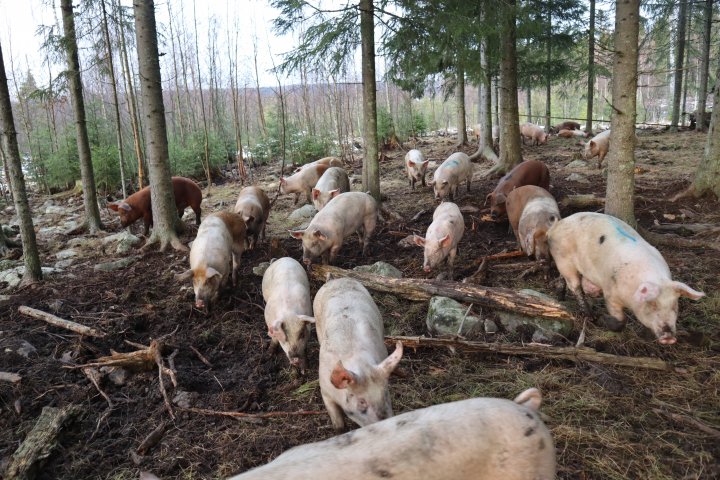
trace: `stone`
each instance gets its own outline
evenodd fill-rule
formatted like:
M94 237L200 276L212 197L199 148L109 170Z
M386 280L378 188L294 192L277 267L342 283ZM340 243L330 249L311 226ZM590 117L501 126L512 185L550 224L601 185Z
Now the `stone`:
M62 250L56 253L55 255L58 260L62 260L71 259L78 256L78 252L76 250L72 248L67 248L69 249Z
M307 204L290 213L288 218L291 220L302 220L312 218L317 212L313 204Z
M0 294L0 306L3 306L7 304L12 300L12 295Z
M14 260L4 259L0 259L0 272L10 269L14 268L20 265L20 262Z
M101 367L100 371L107 375L108 379L114 384L120 386L124 385L126 383L128 376L128 371L120 367Z
M125 230L103 238L102 241L103 245L110 245L115 244L114 253L122 254L126 253L132 249L133 247L141 242L140 238L134 235L129 230Z
M589 183L589 180L583 175L576 173L571 173L566 179L567 181L571 181L581 183Z
M55 205L48 205L45 209L45 214L48 215L58 215L65 214L67 213L67 209L63 207Z
M11 238L15 236L19 233L19 228L14 228L14 226L4 225L2 225L2 228L3 232L7 237Z
M480 317L471 314L465 315L469 308L452 299L447 297L434 296L430 299L426 321L427 329L432 334L459 335L464 335L476 329L483 321ZM462 323L462 331L459 330Z
M198 396L197 392L190 392L179 390L175 394L172 400L172 403L181 408L190 408Z
M382 276L393 278L402 278L403 276L402 272L392 265L382 261L379 261L371 265L363 265L353 268L354 271L369 273Z
M414 235L409 235L401 240L396 244L400 247L405 249L417 247L417 246L414 240Z
M68 258L68 259L61 260L57 262L54 264L54 268L59 269L64 269L69 267L74 264L76 259L72 258Z
M484 321L484 328L486 333L489 334L493 334L497 333L498 329L498 327L496 323L492 319L486 318Z
M261 263L253 267L252 270L253 274L254 274L260 277L263 277L265 272L269 267L271 263L272 262L261 262Z
M68 241L66 245L67 248L81 248L92 249L96 247L101 241L101 239L95 238L81 237L77 237Z
M499 311L498 316L500 322L507 331L513 332L523 325L529 325L547 333L546 335L553 333L568 337L572 331L573 327L573 321L569 320L555 319L539 317L532 317L513 312L507 312ZM549 301L557 303L557 300L545 294L529 289L524 289L519 292L542 298Z
M17 349L16 352L20 355L28 359L30 355L37 352L36 348L31 344L25 340L21 340L20 345Z
M115 261L97 264L93 267L95 271L100 271L109 272L119 270L125 268L129 266L139 259L139 257L132 256L121 259Z
M566 168L584 168L588 166L587 162L583 160L575 160L566 165Z

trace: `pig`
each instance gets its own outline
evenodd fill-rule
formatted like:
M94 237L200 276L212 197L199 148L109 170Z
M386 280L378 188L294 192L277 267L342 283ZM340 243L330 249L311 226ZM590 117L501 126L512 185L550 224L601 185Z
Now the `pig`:
M401 360L403 349L402 342L397 342L395 351L389 357L384 342L383 320L375 303L365 287L356 280L347 277L328 281L317 293L313 302L318 340L320 344L319 364L318 371L321 394L334 428L341 431L345 426L343 412L356 424L363 426L391 417L393 413L388 388L388 379Z
M580 130L581 126L578 122L570 121L565 121L555 126L550 128L550 133L557 133L562 130L567 130L571 131Z
M456 152L451 155L435 170L431 184L434 188L435 199L443 202L447 196L452 202L457 192L458 186L461 182L466 181L468 193L470 191L470 187L473 171L469 156L462 152Z
M427 186L425 176L429 160L425 159L421 151L414 149L408 152L405 156L405 163L407 175L411 186L414 191L415 187L415 183L421 180L423 188Z
M506 212L505 202L508 194L515 188L525 185L537 185L549 191L550 174L547 167L543 162L535 160L529 160L520 163L507 174L501 178L493 192L486 196L486 204L489 199L491 207L491 217L495 219L501 218Z
M524 144L526 138L532 140L532 145L543 145L547 143L548 136L544 131L543 127L538 126L531 123L526 123L520 126L520 131L523 143Z
M329 167L323 164L315 164L301 169L289 177L280 179L281 189L281 193L286 194L295 193L295 198L294 203L296 205L302 192L306 194L307 202L311 204L311 190L317 183L320 178Z
M370 237L376 226L378 215L378 204L369 194L362 192L347 192L338 195L334 198L320 211L313 218L305 230L290 231L291 236L303 241L303 262L308 266L320 256L323 263L327 264L333 260L342 246L344 239L357 232L361 235L362 251L364 256L367 255Z
M240 215L245 223L246 227L246 236L249 240L249 249L252 250L257 243L259 234L262 234L262 240L265 241L265 232L267 220L270 212L270 202L268 196L261 188L254 186L242 188L233 211Z
M474 124L472 128L472 135L479 141L481 133L482 133L482 125L480 124Z
M108 208L119 213L121 226L126 227L132 224L140 218L143 218L144 228L144 233L147 237L150 228L153 224L150 185L122 200L108 204ZM181 218L185 209L190 205L196 216L196 224L199 226L201 222L201 208L202 194L200 189L196 183L188 178L180 177L172 177L172 183L176 207L179 215Z
M675 343L676 323L678 312L678 297L683 296L696 300L705 295L681 282L672 280L669 268L659 251L648 243L631 227L617 218L600 213L580 212L559 221L549 230L547 236L551 254L560 273L588 316L592 316L583 292L593 296L603 295L610 316L619 322L614 326L621 328L625 325L624 307L631 310L640 322L654 333L660 344L667 345Z
M279 344L287 356L291 365L298 368L304 373L307 364L305 354L306 346L310 335L309 324L316 322L312 315L312 305L307 274L299 262L289 256L273 261L262 277L262 291L265 302L264 316L268 329L268 335L272 338L271 348L274 349Z
M195 297L195 306L200 309L208 307L218 299L220 288L227 284L230 272L234 286L237 282L237 274L240 262L240 258L244 250L246 226L241 216L235 213L226 211L213 214L207 217L201 224L190 251L190 269L183 273L176 275L176 280L185 281L192 278ZM232 262L231 272L227 271Z
M443 202L435 209L432 222L428 228L425 238L414 234L414 240L417 245L424 247L424 259L423 268L426 273L437 268L443 261L447 260L449 276L453 279L453 266L457 251L457 246L464 233L465 225L461 211L455 203L449 202Z
M530 388L516 397L514 401L497 398L474 398L440 404L404 413L365 427L319 442L298 446L287 451L270 463L231 478L231 480L281 480L298 478L317 479L342 478L348 480L376 480L381 477L396 480L430 479L435 480L554 480L556 473L556 455L552 435L542 421L538 412L541 402L541 394L536 388Z
M336 157L325 157L318 160L302 165L296 169L294 173L298 172L303 169L319 165L324 165L328 167L337 167L342 168L343 166L342 160Z
M330 167L322 175L315 186L312 190L312 201L315 207L318 211L322 210L329 201L336 196L342 193L350 191L350 184L348 176L346 172L343 168L335 167Z
M598 169L600 169L603 161L609 150L611 130L607 130L596 135L588 142L584 146L583 158L587 161L597 156L598 158Z
M538 260L550 260L549 249L547 242L547 232L551 226L561 218L558 206L553 196L546 189L533 185L524 185L513 190L507 195L506 206L508 219L521 249L530 257L534 257Z
M584 131L580 130L571 130L561 129L557 134L558 137L565 138L583 137L587 137L587 135Z

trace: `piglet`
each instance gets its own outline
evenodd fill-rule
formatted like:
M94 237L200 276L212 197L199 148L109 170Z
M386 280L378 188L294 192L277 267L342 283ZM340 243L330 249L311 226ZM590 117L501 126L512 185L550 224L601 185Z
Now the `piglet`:
M325 265L333 260L342 246L344 239L357 232L361 234L362 251L363 255L367 255L369 240L376 226L378 215L378 206L376 201L368 194L361 192L347 192L338 195L328 202L326 206L314 216L306 230L290 231L291 236L303 241L303 261L307 266L320 257Z
M615 326L622 328L625 323L624 308L631 310L639 321L653 332L661 344L668 345L677 342L675 337L679 295L697 300L705 295L681 282L672 280L668 266L659 251L648 243L631 227L617 218L599 213L580 212L559 221L549 230L547 236L551 254L560 273L588 316L592 316L583 292L593 296L603 294L609 314L620 323Z
M447 260L448 272L451 280L453 276L453 266L457 251L457 246L464 233L464 219L457 205L451 202L443 202L435 209L432 222L428 228L425 238L414 235L414 240L417 245L424 247L424 271L428 272L437 268L443 261Z
M458 152L451 155L435 170L431 184L434 188L435 198L437 200L444 201L446 197L453 201L460 183L464 181L467 183L467 190L470 191L470 187L473 171L469 156L462 152Z
M242 189L238 199L234 208L234 212L240 215L245 223L246 227L246 234L249 239L249 249L253 250L257 243L258 237L262 232L262 240L265 241L265 234L266 224L270 211L270 202L268 196L261 188L254 186L250 186Z
M535 125L531 123L526 123L520 126L520 130L521 136L524 144L526 138L532 141L532 145L543 145L547 143L548 136L542 127Z
M282 480L299 478L316 479L376 480L381 477L396 480L457 480L462 479L485 480L554 480L556 473L556 455L551 433L540 418L538 411L541 403L541 393L532 387L518 395L514 401L496 398L475 398L440 404L404 413L363 428L319 442L298 446L287 451L268 464L232 478L231 480Z
M521 249L530 257L534 257L538 260L549 260L550 256L547 241L547 232L551 226L561 218L557 203L552 195L544 188L533 185L524 185L513 190L507 195L506 204L508 219Z
M426 160L420 150L414 149L408 152L405 156L405 160L406 172L411 186L414 191L415 187L415 183L420 180L424 188L426 185L425 176L429 160Z
M124 200L108 204L108 207L119 214L121 225L126 227L132 224L140 218L143 218L144 228L144 234L148 236L149 230L153 223L150 186L148 186L131 195ZM175 202L178 213L181 218L188 205L192 208L196 216L196 224L200 226L201 218L201 208L202 194L200 189L196 183L188 178L180 177L172 177L172 183Z
M329 167L323 164L316 164L301 169L289 177L280 179L281 189L281 193L286 194L295 193L295 198L294 203L297 204L301 194L305 192L308 203L311 203L311 191L323 174Z
M310 335L309 324L316 322L312 316L312 306L307 275L301 264L288 256L280 259L273 261L262 277L262 291L265 302L264 316L272 342L272 349L279 343L289 360L291 365L297 367L304 373L307 364L305 353L306 345Z
M507 174L501 178L493 192L486 196L486 204L489 199L491 208L491 217L496 219L502 217L506 212L505 202L508 194L514 189L524 185L534 185L539 186L547 190L549 189L550 176L548 168L543 162L535 160L529 160L520 163Z
M237 282L237 272L239 268L240 258L244 250L246 228L243 219L237 214L230 212L219 212L206 217L201 224L190 251L190 269L183 273L176 275L176 280L185 281L192 278L195 295L195 307L200 308L208 307L217 300L221 287L227 284L230 275L234 286Z
M346 172L343 168L335 167L330 167L322 175L315 186L312 190L312 201L315 207L318 211L322 210L329 201L336 196L342 193L350 191L350 185L348 176Z
M388 388L388 378L401 360L403 349L401 342L397 342L395 350L389 357L385 346L383 321L377 306L364 286L354 279L340 278L328 282L317 292L313 304L320 350L318 371L321 394L334 428L341 431L345 425L343 412L358 425L363 426L391 417L393 413Z
M583 157L586 161L598 156L598 168L601 168L603 161L609 150L611 130L606 130L594 136L590 141L586 143L584 148Z

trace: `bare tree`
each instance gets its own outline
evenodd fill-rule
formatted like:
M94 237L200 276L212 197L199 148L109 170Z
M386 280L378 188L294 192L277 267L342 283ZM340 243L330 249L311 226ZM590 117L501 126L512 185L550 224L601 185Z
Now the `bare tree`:
M591 133L593 124L592 120L593 114L594 92L595 76L595 22L596 4L595 0L590 0L589 24L588 41L588 73L587 96L586 122L585 131Z
M8 80L6 75L2 50L2 45L0 45L0 128L2 149L5 153L9 180L13 194L15 208L20 224L20 233L23 247L24 271L22 283L26 284L42 280L42 273L32 218L27 196L20 155L18 146L8 85Z
M640 0L618 0L616 4L614 44L615 48L612 81L612 106L610 150L608 156L608 173L606 195L605 213L612 215L624 221L631 226L635 226L634 205L634 186L635 150L636 140L635 131L638 58L639 8Z
M455 92L458 135L458 142L455 147L459 147L467 144L467 131L466 120L465 97L465 71L461 61L458 58L458 64L456 70Z
M360 0L359 6L360 12L360 21L363 91L363 108L364 126L363 131L365 155L363 161L363 189L371 194L380 203L380 184L377 129L377 115L376 92L375 67L374 16L374 6L372 0Z
M676 132L680 121L680 108L682 93L682 83L684 68L684 61L686 38L685 38L687 11L688 4L686 0L680 0L679 4L677 29L676 32L676 44L674 68L674 82L673 95L672 114L670 130Z
M697 106L697 129L700 131L705 131L707 89L709 73L709 69L711 42L711 35L713 12L713 0L705 0L705 6L703 16L703 37L702 52L700 60L700 65Z
M492 89L487 50L487 37L480 40L479 49L479 57L481 70L478 91L478 107L480 130L480 135L478 139L478 149L470 158L474 160L482 156L495 163L499 161L493 149L492 126L492 112L491 89Z
M199 51L198 34L196 8L196 2L193 0L193 9L195 33L196 60L197 64L198 82L202 122L203 120L204 136L204 161L202 164L206 174L207 180L207 192L210 192L212 181L209 162L209 136L208 127L205 109L202 81L200 74Z
M500 71L500 83L498 100L500 113L500 161L492 168L493 172L502 173L506 172L522 161L519 133L519 118L517 94L517 66L516 43L516 0L510 0L501 6Z

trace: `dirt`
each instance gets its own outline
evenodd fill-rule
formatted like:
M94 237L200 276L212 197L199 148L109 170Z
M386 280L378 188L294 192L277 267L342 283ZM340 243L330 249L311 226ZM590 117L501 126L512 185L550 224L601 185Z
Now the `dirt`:
M188 267L186 254L130 251L141 258L126 269L110 273L94 272L93 264L114 259L97 252L39 284L9 291L10 298L0 309L0 370L21 374L20 384L0 383L0 461L6 464L45 406L79 405L84 413L65 430L38 479L134 479L144 469L164 479L222 478L268 462L288 448L333 436L317 385L318 343L312 339L308 350L309 368L304 377L291 370L284 355L269 355L260 278L252 273L252 267L282 253L300 259L301 244L287 235L287 215L294 207L291 196L280 197L272 209L268 234L279 239L279 246L271 250L269 242L244 256L238 288L227 290L208 315L193 308L190 285L179 285L172 276ZM395 413L475 396L513 397L532 385L543 391L543 413L556 441L559 479L706 479L720 477L720 441L697 423L720 429L720 293L720 253L710 250L659 247L676 278L709 295L697 303L682 299L677 345L660 347L639 323L633 320L618 334L590 325L585 345L619 355L657 357L672 362L676 371L658 372L526 357L453 353L446 350L407 350L401 363L408 376L390 380ZM669 196L686 186L702 154L705 136L689 132L675 134L648 132L640 135L636 214L642 227L660 223L719 223L718 201L689 199L670 204ZM342 250L336 264L344 268L385 260L400 269L406 277L423 277L421 248L400 249L396 243L411 233L425 233L434 204L430 189L409 190L401 165L404 151L387 152L382 168L386 204L404 219L382 224L375 234L369 259L361 256L354 237ZM165 381L170 400L181 399L192 407L219 411L272 412L317 411L321 414L255 420L210 416L188 411L174 405L175 421L171 420L160 391L157 369L129 374L126 383L117 386L105 378L100 386L113 402L113 409L79 368L71 368L115 351L128 352L138 349L127 342L145 345L165 334L165 358L173 354L178 388ZM506 223L482 222L484 196L491 191L498 178L479 178L489 165L481 164L469 193L462 187L457 204L480 209L464 216L467 228L456 264L456 277L464 278L476 271L479 257L516 248ZM577 193L605 194L605 179L595 165L571 170L564 167L582 150L575 140L554 139L548 146L524 147L524 158L544 160L552 172L551 192L559 199ZM426 303L410 302L388 294L374 294L390 335L425 335ZM106 338L85 338L18 314L19 305L28 305L107 332ZM555 295L543 272L519 279L518 272L492 264L484 285L534 289ZM440 161L454 151L451 139L424 139L417 144L431 160ZM209 202L211 211L231 205L241 186L228 182L213 189ZM143 456L134 453L144 438L163 421L168 426L160 442ZM494 335L479 333L469 339L497 342L528 342L522 334L502 332ZM255 173L265 187L277 187L276 169L262 168ZM54 246L42 245L42 258L48 261L72 236L61 236ZM24 340L37 349L26 358L15 351ZM588 184L565 180L572 172L586 176ZM495 313L474 308L472 313L493 319ZM557 344L575 345L578 332ZM182 240L190 242L196 230L191 226ZM570 297L564 302L573 312L578 307ZM422 210L428 210L414 222L409 219ZM192 346L212 365L205 365ZM322 285L311 281L313 293ZM120 231L116 220L109 229ZM562 208L564 217L575 212Z

